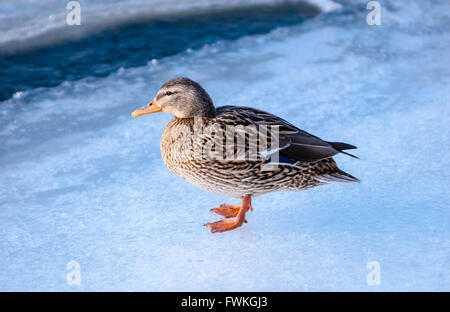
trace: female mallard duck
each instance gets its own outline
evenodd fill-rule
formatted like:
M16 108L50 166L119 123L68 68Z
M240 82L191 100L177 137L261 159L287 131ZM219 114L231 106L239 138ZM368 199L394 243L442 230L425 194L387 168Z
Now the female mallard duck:
M160 88L152 102L132 113L133 117L159 112L173 113L175 116L166 127L161 139L160 149L165 164L172 172L198 187L211 192L232 197L241 198L242 202L241 206L224 203L211 211L225 217L219 221L205 224L214 232L222 232L234 229L246 222L245 215L248 210L252 210L251 197L279 190L301 190L324 184L336 182L359 182L358 179L340 170L332 157L340 152L356 157L343 151L356 148L352 145L336 142L327 142L300 129L286 121L272 114L248 107L226 106L215 108L207 92L197 83L187 78L176 78L167 82Z

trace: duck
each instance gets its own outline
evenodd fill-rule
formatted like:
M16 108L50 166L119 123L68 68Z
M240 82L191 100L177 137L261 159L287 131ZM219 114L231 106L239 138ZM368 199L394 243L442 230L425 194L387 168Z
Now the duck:
M214 233L231 231L247 223L246 213L253 210L251 198L276 191L299 191L326 184L360 182L357 178L339 169L332 156L340 153L359 158L345 151L357 147L348 143L326 141L303 130L275 115L255 108L229 105L216 108L210 96L200 84L186 77L178 77L165 82L157 92L155 97L147 105L133 111L131 116L135 117L162 112L174 115L163 131L160 143L161 156L167 168L175 174L201 189L224 196L241 199L241 205L224 203L210 211L224 217L218 221L204 224Z

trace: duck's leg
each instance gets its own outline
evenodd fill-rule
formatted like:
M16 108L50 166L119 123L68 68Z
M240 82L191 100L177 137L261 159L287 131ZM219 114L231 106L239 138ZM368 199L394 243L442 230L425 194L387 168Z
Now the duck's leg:
M210 227L212 233L229 231L241 226L245 221L246 223L245 216L246 212L250 209L252 209L251 204L251 196L247 195L242 197L241 196L242 202L241 206L225 204L223 204L218 208L214 208L212 211L226 217L236 217L236 219L234 220L227 219L225 218L219 221L205 224L205 226Z

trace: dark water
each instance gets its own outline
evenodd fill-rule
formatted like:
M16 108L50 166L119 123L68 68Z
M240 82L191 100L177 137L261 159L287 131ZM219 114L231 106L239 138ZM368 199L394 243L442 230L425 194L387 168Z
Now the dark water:
M221 40L234 40L246 35L261 34L267 33L277 27L297 24L320 13L317 9L296 4L285 4L277 7L272 6L244 7L214 12L186 14L182 16L171 16L119 26L75 41L67 42L26 52L0 56L0 100L9 99L15 92L40 87L52 87L68 80L76 80L89 76L100 77L108 75L121 67L127 68L145 65L149 60L161 58L179 53L189 48L194 50Z

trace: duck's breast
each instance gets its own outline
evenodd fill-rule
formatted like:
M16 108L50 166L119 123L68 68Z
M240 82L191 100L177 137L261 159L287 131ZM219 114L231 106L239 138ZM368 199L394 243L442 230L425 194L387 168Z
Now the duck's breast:
M193 146L192 147L193 139L193 119L183 119L174 117L166 126L162 135L160 145L160 149L163 160L168 168L172 171L177 174L178 168L184 164L188 163L191 158L192 160Z

